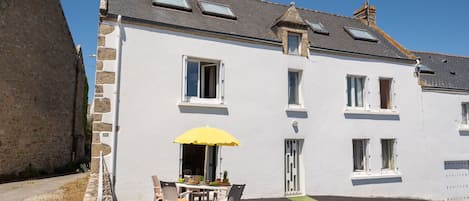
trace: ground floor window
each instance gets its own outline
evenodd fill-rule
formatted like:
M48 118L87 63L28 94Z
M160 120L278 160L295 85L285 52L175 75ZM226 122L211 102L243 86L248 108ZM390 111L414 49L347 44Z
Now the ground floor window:
M187 175L197 175L204 176L206 180L214 181L216 178L217 156L218 147L214 146L196 145L188 144L184 144L186 145L182 145L182 172L180 173L183 177Z
M353 139L353 168L354 172L362 172L367 170L368 160L367 151L368 153L368 139Z
M382 157L382 169L394 170L395 168L395 156L394 158L395 153L394 149L395 143L395 139L381 139Z

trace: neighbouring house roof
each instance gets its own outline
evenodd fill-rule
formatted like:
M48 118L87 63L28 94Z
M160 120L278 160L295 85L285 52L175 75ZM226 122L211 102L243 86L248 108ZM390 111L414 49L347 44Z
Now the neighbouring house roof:
M244 37L248 39L254 39L272 42L281 42L272 28L276 24L276 20L280 18L287 10L290 6L259 0L211 0L209 1L228 5L238 19L227 19L203 14L198 4L197 0L187 0L191 7L191 11L185 11L157 6L153 6L151 0L108 0L108 5L107 14L111 16L116 15L122 15L124 19L129 19L141 20L145 22L211 32ZM390 43L389 38L384 36L374 29L364 24L359 20L352 17L340 16L302 8L296 8L303 19L313 23L321 23L328 31L329 35L314 33L309 27L308 31L310 46L315 49L336 51L340 52L379 57L409 60L408 56L394 45ZM370 33L378 38L378 42L365 41L354 39L343 27L352 27L366 30Z
M414 54L421 59L421 63L433 71L433 73L419 73L420 82L423 87L440 89L445 90L460 90L469 91L469 57L455 56L436 53L432 53L424 52L413 51Z

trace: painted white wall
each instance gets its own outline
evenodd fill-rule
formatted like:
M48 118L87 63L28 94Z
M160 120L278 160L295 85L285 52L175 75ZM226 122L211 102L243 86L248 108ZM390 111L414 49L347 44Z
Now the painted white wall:
M121 91L119 107L119 129L117 150L116 191L119 200L153 200L151 175L158 175L160 180L175 181L178 176L179 145L171 142L188 129L207 125L228 131L241 141L241 147L223 147L223 169L229 171L231 183L247 184L243 198L278 197L284 196L284 140L292 138L304 139L302 176L305 194L324 195L415 197L439 199L443 196L443 159L449 157L462 157L467 151L461 136L453 133L451 138L446 138L448 126L454 126L456 117L433 109L437 106L446 108L463 97L451 98L452 102L447 101L447 95L422 93L413 74L414 66L373 60L352 58L312 53L308 59L302 57L283 55L280 47L264 46L203 37L125 24L122 52ZM183 55L219 60L225 62L225 101L227 114L219 114L220 109L180 107L182 83ZM352 180L352 138L370 138L370 176L381 178L381 151L380 138L395 138L398 142L396 149L399 155L397 159L401 182L353 185ZM346 118L344 112L346 101L346 74L367 76L368 93L367 98L371 111L377 111L379 107L379 77L394 78L398 116L392 116L368 115L364 118ZM292 116L287 115L287 73L289 68L302 70L304 111ZM298 133L295 132L291 124L293 120L298 121ZM448 117L450 122L440 122L440 117ZM104 63L106 69L111 69L112 63Z

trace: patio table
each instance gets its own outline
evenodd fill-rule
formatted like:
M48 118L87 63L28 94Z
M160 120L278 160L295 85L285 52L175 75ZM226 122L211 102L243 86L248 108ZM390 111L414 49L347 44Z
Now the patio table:
M223 191L226 193L228 192L231 186L219 186L201 185L197 185L182 183L176 183L176 185L178 192L181 192L181 188L192 189L199 189L203 192L214 191ZM207 201L209 200L209 193L207 193Z

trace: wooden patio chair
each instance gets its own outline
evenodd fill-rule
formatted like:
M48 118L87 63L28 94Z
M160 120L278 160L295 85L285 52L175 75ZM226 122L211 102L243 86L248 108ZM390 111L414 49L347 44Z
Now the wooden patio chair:
M226 198L220 199L219 200L216 191L214 197L214 201L241 201L241 199L245 186L245 184L240 185L236 184L233 184L230 189Z
M152 178L153 183L154 197L154 201L161 201L163 200L161 191L161 187L160 182L157 176L155 175L153 175Z
M182 193L178 195L176 186L174 182L168 182L160 181L161 189L161 190L163 201L189 201L186 199L180 197L184 197L187 193L191 193L189 192Z

